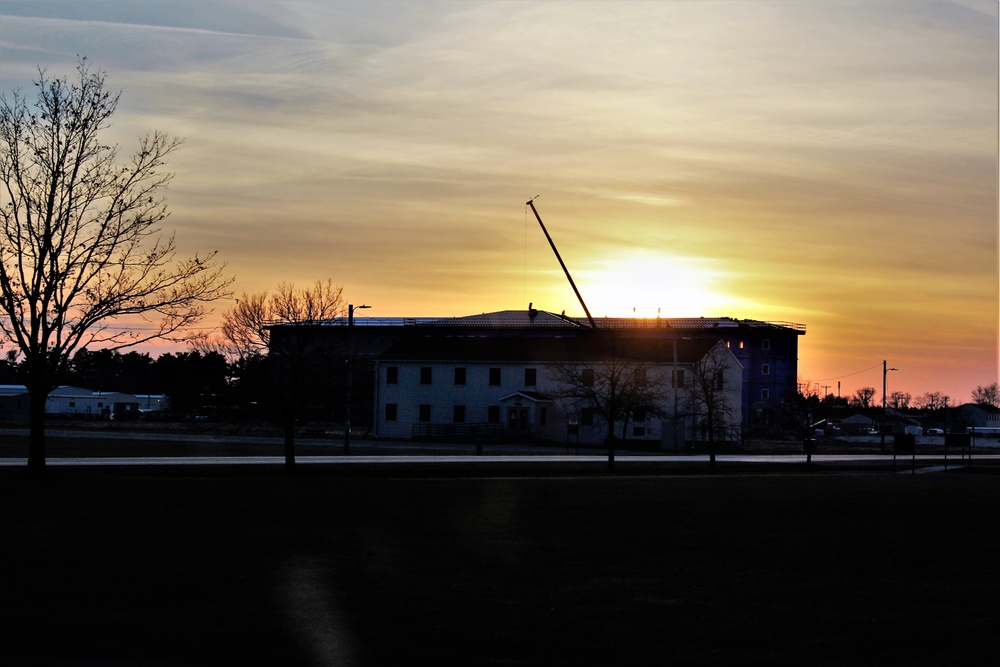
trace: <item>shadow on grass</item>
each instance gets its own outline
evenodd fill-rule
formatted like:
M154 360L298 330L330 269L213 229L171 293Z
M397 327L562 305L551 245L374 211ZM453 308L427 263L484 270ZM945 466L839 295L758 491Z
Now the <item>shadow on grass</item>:
M941 474L907 477L882 474L664 477L591 477L495 479L345 478L309 470L290 478L278 470L231 473L171 469L167 474L144 471L52 470L44 480L28 480L20 471L0 470L0 514L2 521L0 627L4 628L4 664L173 664L391 665L407 663L550 665L611 664L974 664L991 655L1000 614L995 559L1000 542L992 521L1000 490L995 475Z

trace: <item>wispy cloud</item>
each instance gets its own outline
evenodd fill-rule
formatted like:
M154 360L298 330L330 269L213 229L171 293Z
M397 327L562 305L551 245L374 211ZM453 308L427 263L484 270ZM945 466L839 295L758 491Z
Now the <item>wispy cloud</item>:
M522 204L534 195L565 257L584 274L634 250L717 270L712 284L733 316L808 321L801 355L802 372L824 377L903 348L915 356L914 332L925 332L941 348L971 350L954 363L948 382L988 381L996 372L997 286L997 4L991 1L927 2L749 0L745 2L272 2L177 1L0 2L0 89L28 84L38 64L65 73L81 53L109 72L111 84L126 91L115 132L123 144L153 126L186 137L170 199L181 243L222 249L237 272L242 290L330 277L379 305L381 314L453 315L526 305L574 312L577 304ZM636 277L608 270L599 281L610 287ZM622 303L589 303L597 311L613 313ZM950 327L932 326L930 314L956 323Z

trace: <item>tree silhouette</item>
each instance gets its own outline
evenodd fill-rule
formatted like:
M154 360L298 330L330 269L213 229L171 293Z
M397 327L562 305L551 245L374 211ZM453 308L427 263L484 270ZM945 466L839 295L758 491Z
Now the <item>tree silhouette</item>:
M721 342L692 366L692 378L688 400L690 413L699 419L701 429L707 438L710 460L710 467L714 470L716 466L716 452L718 440L725 435L726 430L732 420L734 408L729 395L734 382L740 381L728 374L729 367L726 363L725 355L733 356Z
M863 387L856 390L855 394L851 399L851 405L865 409L872 407L876 391L874 387Z
M559 388L552 393L554 397L569 401L577 410L590 409L606 426L605 441L608 447L608 468L613 471L615 462L615 446L618 439L617 426L621 427L621 439L625 440L629 422L636 414L643 412L651 416L659 415L664 398L664 390L661 374L654 366L626 353L622 346L616 344L613 338L609 338L606 353L602 358L584 363L560 363L550 365L550 371Z
M48 393L60 382L75 351L87 346L117 349L155 339L185 339L187 328L204 316L206 303L227 296L229 283L214 253L178 260L173 236L164 237L159 225L168 215L162 192L173 177L161 167L182 142L158 131L140 138L137 150L120 160L119 148L102 142L101 135L117 110L120 94L106 88L106 74L80 59L74 79L50 78L42 69L34 83L38 95L31 105L19 90L0 96L0 330L23 356L22 370L30 404L29 470L40 472L45 468L45 404ZM142 327L126 326L121 318L141 319Z
M977 404L995 407L1000 407L1000 386L996 381L988 385L979 385L972 393L972 401Z
M331 362L330 337L321 335L318 325L346 314L341 289L328 280L316 282L311 288L298 288L289 283L280 283L275 293L261 292L241 295L235 307L224 313L220 348L228 351L236 368L251 371L260 367L260 361L266 360L272 392L272 411L282 426L284 433L286 469L292 470L295 464L294 440L296 423L302 404L308 400L309 390L318 386L310 381L318 379L321 384L329 385L331 377L329 373L316 372Z

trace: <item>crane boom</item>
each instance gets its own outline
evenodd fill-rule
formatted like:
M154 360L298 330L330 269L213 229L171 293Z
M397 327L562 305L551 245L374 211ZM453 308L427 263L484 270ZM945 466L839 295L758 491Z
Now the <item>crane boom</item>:
M553 240L549 234L533 203L533 199L526 201L526 205L530 207L564 272L584 311L592 329L598 329L594 320L570 274Z

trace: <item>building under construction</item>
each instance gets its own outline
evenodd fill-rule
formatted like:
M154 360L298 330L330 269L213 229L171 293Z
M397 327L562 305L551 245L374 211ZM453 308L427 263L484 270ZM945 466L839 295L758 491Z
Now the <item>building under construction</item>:
M498 350L503 348L507 363L514 363L511 350L523 349L525 361L539 362L528 358L532 340L548 339L554 344L576 345L575 341L613 338L630 342L629 349L659 354L665 343L694 341L721 342L729 350L741 368L738 421L744 432L752 434L771 434L782 430L782 400L797 391L798 338L805 333L804 325L723 318L577 318L530 308L526 310L510 310L453 318L338 318L322 323L276 326L271 337L302 334L307 326L316 348L342 362L320 365L324 368L351 368L350 395L339 389L330 392L325 400L314 405L312 414L303 414L301 418L343 422L349 401L352 427L370 432L377 420L376 389L381 379L375 373L381 359L399 359L404 351L408 362L419 364L421 360L412 357L416 350L439 350L470 340L478 341L478 350L489 349L492 340ZM442 423L454 421L454 415L443 411L438 417ZM330 384L342 387L347 384L330 376ZM420 347L407 342L422 341ZM426 366L437 360L428 358Z
M524 401L541 406L553 398L535 391L539 370L551 379L551 371L572 355L578 364L607 364L615 341L628 348L631 363L652 365L660 372L676 374L683 363L693 370L709 349L724 348L727 363L729 418L742 433L770 434L781 430L783 398L797 391L798 337L805 333L804 325L723 318L593 318L532 200L525 203L533 213L578 300L586 317L569 317L535 309L502 311L454 318L354 318L353 305L348 317L321 323L297 324L273 328L272 343L288 335L309 337L312 349L342 357L344 373L329 376L330 400L316 402L323 419L343 420L349 434L352 427L392 433L393 437L410 436L433 429L436 424L467 425L468 408L472 408L486 427L522 431L552 439L571 428L576 418L565 405L554 406L564 424L549 424L547 408L524 408ZM465 390L469 368L500 376L499 390L475 395ZM400 389L397 375L403 367L420 377L408 392ZM436 363L455 371L451 386L432 380ZM505 384L505 375L523 377L523 382ZM335 388L336 375L343 375L343 392ZM647 428L642 434L649 439L657 438ZM687 399L694 398L693 387L688 387ZM560 388L550 383L549 389L556 394ZM378 395L381 387L391 400ZM327 362L314 366L331 369ZM472 407L464 401L474 398Z

